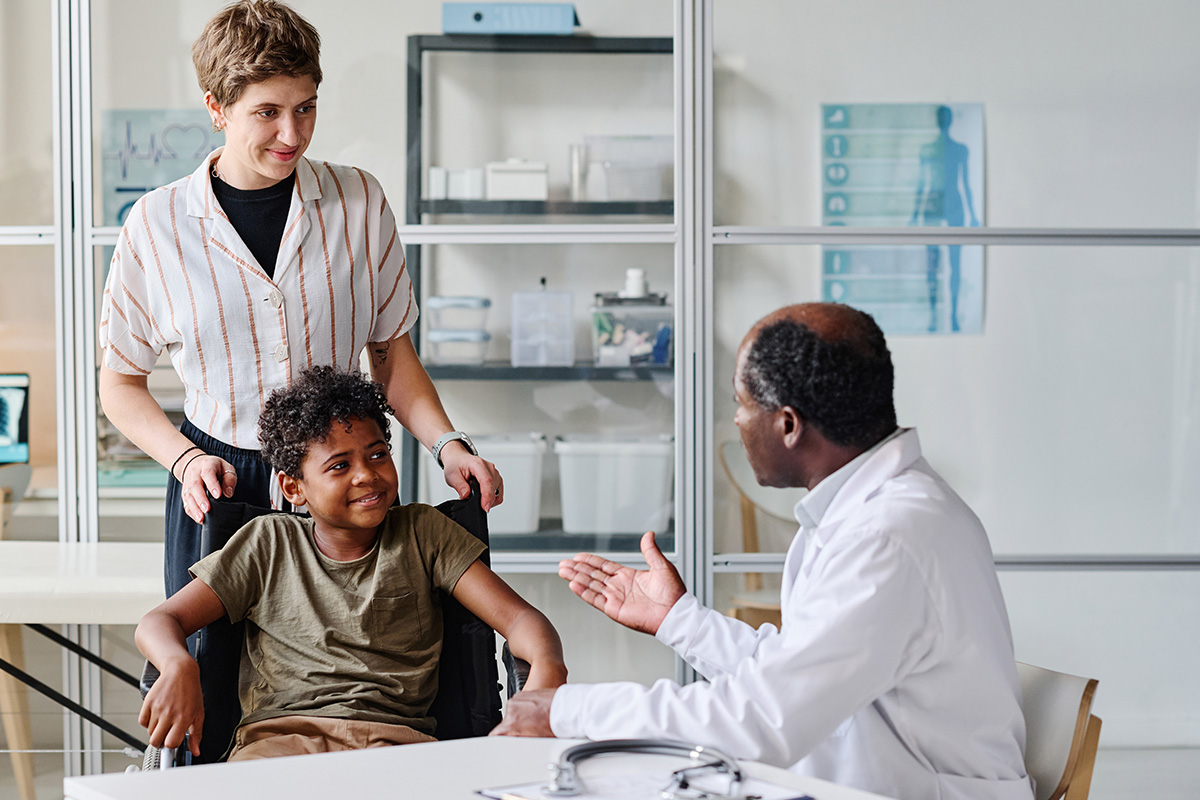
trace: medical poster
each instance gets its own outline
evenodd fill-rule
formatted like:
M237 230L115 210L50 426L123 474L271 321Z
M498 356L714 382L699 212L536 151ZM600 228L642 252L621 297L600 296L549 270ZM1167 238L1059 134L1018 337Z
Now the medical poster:
M982 104L827 104L822 106L822 225L833 226L895 227L900 226L979 226L984 218L984 133ZM848 303L872 314L887 334L981 334L984 304L984 255L982 246L942 245L909 246L824 246L822 256L822 293L824 300Z
M213 132L211 120L206 110L198 109L160 109L104 110L101 117L102 179L102 226L118 226L123 224L130 208L142 194L190 174L211 151L224 144L224 134Z

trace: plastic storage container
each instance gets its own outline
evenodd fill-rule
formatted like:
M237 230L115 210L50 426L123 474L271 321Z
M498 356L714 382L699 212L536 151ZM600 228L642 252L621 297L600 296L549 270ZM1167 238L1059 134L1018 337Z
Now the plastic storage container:
M531 292L513 292L511 349L510 358L513 366L572 366L575 361L573 298L570 292L540 290Z
M591 309L594 360L597 366L615 367L649 365L670 366L673 362L673 308L666 304L663 295L647 295L641 298L624 298L614 294L596 294L596 304Z
M580 434L563 436L556 440L554 449L559 461L563 529L565 533L640 533L650 530L663 533L668 527L672 513L674 446L673 437L607 437Z
M672 135L662 136L585 136L585 144L587 149L586 194L588 201L653 201L668 200L673 197L673 174L674 144Z
M487 346L491 338L490 334L483 330L448 330L437 329L428 331L426 338L428 357L431 363L449 365L483 365L486 356Z
M534 432L474 436L472 440L482 457L494 463L502 476L504 484L504 502L488 513L488 525L490 534L523 533L537 532L539 526L541 498L543 458L547 448L547 442L543 434ZM430 453L424 451L426 463L426 493L433 505L458 496L444 482L443 473Z
M430 329L475 330L486 330L487 315L492 302L488 297L469 296L429 296L424 305L424 309L428 316Z

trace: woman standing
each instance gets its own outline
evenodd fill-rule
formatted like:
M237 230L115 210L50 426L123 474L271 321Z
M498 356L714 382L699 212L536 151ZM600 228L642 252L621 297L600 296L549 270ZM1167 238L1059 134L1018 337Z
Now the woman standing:
M315 127L320 68L318 31L289 7L274 0L240 0L212 17L191 49L197 76L215 130L224 130L226 142L190 176L148 193L133 206L116 245L103 300L99 339L104 350L98 385L104 413L133 443L170 470L166 514L166 589L171 596L190 580L188 568L200 558L200 526L213 498L222 497L268 506L273 476L258 454L257 421L268 394L306 368L322 363L353 371L366 348L373 378L383 384L400 422L439 458L447 483L465 497L470 475L479 480L486 510L502 501L502 482L493 465L479 458L467 437L454 430L409 338L418 314L393 214L376 179L362 170L304 158ZM239 635L212 630L193 646L204 673L206 712L201 760L218 759L238 718L236 690ZM147 378L161 351L166 350L185 387L185 424L177 431L148 391ZM233 698L233 708L219 707L217 694Z

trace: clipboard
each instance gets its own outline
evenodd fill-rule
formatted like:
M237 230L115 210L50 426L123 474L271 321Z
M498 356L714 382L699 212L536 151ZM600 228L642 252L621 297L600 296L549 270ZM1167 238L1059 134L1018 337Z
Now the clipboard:
M557 762L549 765L552 775L538 782L482 789L476 793L491 800L560 800L567 797L576 800L815 800L810 796L774 783L744 776L736 760L715 748L666 740L642 739L624 739L583 743L563 751ZM665 771L659 762L654 768L587 775L585 780L576 769L582 761L598 756L612 754L642 754L688 758L690 766Z

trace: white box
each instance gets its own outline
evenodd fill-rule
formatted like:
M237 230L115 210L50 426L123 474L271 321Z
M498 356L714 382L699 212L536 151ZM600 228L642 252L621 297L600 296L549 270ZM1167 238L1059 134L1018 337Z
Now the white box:
M607 437L580 434L563 436L556 440L554 449L559 461L563 529L565 533L640 533L650 530L661 533L667 530L673 510L674 443L672 437Z
M541 291L514 292L512 296L512 317L510 359L513 366L573 366L575 359L573 301L572 292Z
M548 166L544 163L529 162L518 159L511 159L501 162L489 162L485 168L485 184L486 200L521 200L544 201L548 199Z
M494 463L502 476L504 487L504 502L488 513L488 526L490 534L522 533L536 532L539 527L541 499L543 456L547 449L547 443L543 434L534 432L474 436L472 440L483 458ZM430 453L423 451L426 458L426 495L432 505L458 497L444 482L443 473Z
M447 199L448 195L448 172L446 168L438 166L429 166L429 172L428 185L426 197L432 200L443 199Z
M447 174L447 195L448 199L471 200L484 199L484 172L482 168L466 168L464 169L448 169Z

